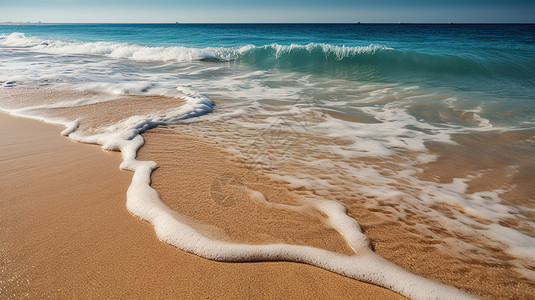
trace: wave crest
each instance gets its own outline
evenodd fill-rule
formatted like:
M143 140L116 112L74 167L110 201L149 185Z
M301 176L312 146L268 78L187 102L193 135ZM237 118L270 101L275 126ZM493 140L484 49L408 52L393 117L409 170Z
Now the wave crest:
M54 54L98 55L113 58L141 61L182 62L204 61L219 62L238 62L266 68L284 68L301 69L311 72L335 71L339 74L374 76L379 75L405 75L415 71L429 72L438 75L448 74L459 75L479 75L493 77L529 78L534 76L535 63L529 61L518 61L505 58L501 59L488 60L482 57L469 57L465 56L429 54L413 51L397 50L383 45L373 44L366 46L355 46L349 47L315 43L304 45L285 45L273 44L261 46L248 45L235 47L213 47L199 48L178 46L152 47L126 43L110 42L90 42L49 40L33 36L27 36L23 33L13 33L0 37L0 45L12 47L24 47L36 51Z
M275 44L260 46L249 45L238 47L217 47L195 48L178 46L162 47L151 47L125 43L109 42L87 42L52 40L48 40L16 32L2 37L1 45L15 47L26 47L54 54L78 54L101 55L116 58L120 58L144 61L176 61L180 62L199 61L222 61L245 60L267 56L278 58L305 54L312 55L323 54L327 58L334 58L339 60L365 53L373 53L380 50L391 49L381 45L372 45L365 47L349 47L324 44L293 45L287 46Z

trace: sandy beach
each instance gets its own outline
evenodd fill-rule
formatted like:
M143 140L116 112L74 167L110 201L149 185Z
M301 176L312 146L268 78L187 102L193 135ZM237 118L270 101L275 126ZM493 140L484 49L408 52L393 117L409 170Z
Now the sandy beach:
M104 151L98 146L74 142L60 135L64 127L2 114L2 208L1 224L7 242L2 254L4 263L1 291L7 295L28 295L32 298L94 296L127 297L184 296L208 298L221 295L251 297L339 297L390 298L398 295L385 289L351 279L308 265L287 262L225 263L210 261L185 252L158 240L152 226L129 213L126 208L126 193L133 173L118 169L122 159L119 153ZM145 144L138 153L138 160L155 161L159 167L152 175L151 186L157 190L163 202L179 214L185 222L210 238L234 243L253 244L284 243L309 246L349 255L354 254L341 235L325 222L325 216L313 210L296 211L281 209L281 205L299 205L305 197L334 197L344 203L370 240L372 249L380 255L414 273L455 287L471 294L490 299L502 297L528 297L534 290L533 284L518 274L513 267L514 259L499 249L493 249L492 255L502 263L485 262L450 252L443 241L415 230L414 225L426 225L444 236L452 236L442 224L414 213L411 218L397 219L383 215L389 206L396 207L396 203L384 203L378 208L367 207L365 199L349 190L332 192L317 190L309 191L278 180L247 164L226 150L229 144L215 142L208 129L215 125L225 131L224 125L207 122L158 127L143 133ZM130 111L107 102L87 106L44 110L43 114L51 118L84 116L78 131L91 133L97 124L124 118ZM85 96L98 97L98 95L48 90L15 90L4 94L4 102L14 106L30 101L41 102ZM150 113L156 102L173 104L182 101L159 97L119 96L132 110ZM466 235L454 237L475 244L479 243L479 237ZM446 169L428 164L422 176ZM264 198L252 197L246 189L259 191ZM308 153L306 147L295 145L296 152Z
M401 297L389 290L354 280L308 265L286 262L228 263L210 261L185 252L158 240L152 225L129 213L126 207L126 193L134 173L118 169L122 159L118 152L103 151L100 146L73 142L60 134L64 126L51 125L38 121L1 114L2 132L0 159L2 166L1 213L0 224L7 242L2 250L2 295L28 296L32 298L53 297L108 297L142 298L182 296L206 298L220 296L261 297L384 298ZM348 255L354 253L340 234L329 225L322 213L313 209L289 210L284 206L297 207L310 197L333 199L343 202L369 239L371 247L377 254L418 275L438 281L484 298L529 298L535 288L531 281L514 270L515 259L498 248L484 253L470 253L493 259L486 261L459 254L441 239L440 235L485 247L480 236L466 235L448 231L446 225L407 209L407 218L394 218L390 213L398 203L382 201L378 207L369 206L369 201L340 182L333 191L300 187L278 179L243 161L229 149L233 141L218 142L209 129L216 127L231 134L240 128L206 121L157 127L142 133L145 143L138 153L138 160L155 161L158 167L151 176L151 184L165 204L179 215L183 221L207 237L232 243L257 244L284 243L314 247ZM118 96L114 101L74 107L45 109L38 112L50 118L84 118L77 131L85 133L98 132L98 124L118 121L134 111L147 113L160 108L156 103L171 105L182 104L182 100L163 97ZM3 103L13 107L50 102L57 99L96 98L104 96L98 94L32 89L4 90ZM436 172L450 170L440 166L441 160L426 165L422 175L432 179ZM294 145L292 150L312 156L304 143ZM425 234L417 226L426 226L438 235ZM311 142L324 143L320 138L309 137ZM246 134L235 139L255 138ZM462 168L451 168L451 172L458 172ZM455 163L461 156L448 160ZM255 190L263 196L248 192ZM481 190L489 188L482 183ZM299 174L299 169L289 170Z
M535 299L535 101L535 24L484 23L414 24L408 20L399 23L261 23L190 24L178 22L150 24L122 23L116 17L112 23L86 23L0 24L0 299L41 298L390 298L433 299Z
M287 262L232 263L213 262L184 252L158 240L151 225L131 215L125 208L126 191L131 179L132 173L119 170L120 154L111 152L103 152L100 147L75 143L59 135L62 127L0 114L1 133L0 152L1 175L0 202L0 224L2 245L0 255L0 297L8 299L33 298L216 298L228 297L249 298L311 298L401 299L402 297L386 289L353 280L309 265Z

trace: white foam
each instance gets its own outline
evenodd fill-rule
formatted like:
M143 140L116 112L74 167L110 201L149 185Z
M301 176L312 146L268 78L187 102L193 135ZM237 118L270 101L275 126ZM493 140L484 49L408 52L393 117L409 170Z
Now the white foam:
M438 157L436 154L426 153L421 153L423 154L419 154L416 158L417 162L423 164L430 163L435 161L439 158Z
M310 52L319 49L325 53L333 54L337 59L341 59L364 53L374 53L380 50L394 50L391 48L374 44L367 46L350 47L311 43L307 45L299 45L293 44L288 46L275 44L260 46L249 45L229 48L221 47L192 48L175 46L163 47L150 47L133 44L112 42L91 42L48 40L34 36L27 36L23 33L16 32L0 38L0 44L12 47L27 47L33 50L53 54L75 54L100 55L115 58L122 58L140 61L167 61L188 62L204 60L227 61L235 60L241 57L245 54L257 50L274 50L276 58L296 50L304 50Z
M175 123L185 119L200 116L211 111L214 105L210 99L185 88L180 89L186 96L187 104L172 111L144 116L132 116L110 127L103 133L90 136L85 136L76 131L80 121L49 119L45 121L61 123L68 128L62 133L77 141L102 145L105 149L121 151L123 159L120 167L134 172L131 184L127 192L127 209L139 217L152 223L159 238L164 241L186 251L210 259L224 261L262 261L285 260L307 263L348 277L382 286L414 299L467 299L471 296L454 288L413 274L387 261L371 251L367 237L362 233L357 222L346 214L346 209L339 203L331 201L312 201L308 203L326 215L329 224L344 236L350 247L355 250L355 255L349 256L311 247L282 244L258 245L247 245L230 243L209 239L190 226L179 216L162 203L157 193L150 185L152 171L157 167L155 162L147 161L140 161L136 159L137 152L144 143L141 133L156 126Z
M328 135L346 140L353 141L353 145L347 146L352 156L368 156L383 157L395 154L397 149L404 149L409 151L422 152L427 152L425 141L437 141L445 143L454 143L450 137L451 130L448 128L440 128L427 123L421 122L414 117L407 113L406 109L387 104L382 107L369 107L359 108L364 112L374 116L380 123L361 123L349 122L328 116L323 117L327 120L313 127L323 131ZM422 158L431 159L430 155ZM410 127L419 129L421 130L415 130Z
M69 136L72 133L78 129L80 120L79 119L75 119L70 125L66 126L66 130L65 128L61 133L61 135L65 136Z

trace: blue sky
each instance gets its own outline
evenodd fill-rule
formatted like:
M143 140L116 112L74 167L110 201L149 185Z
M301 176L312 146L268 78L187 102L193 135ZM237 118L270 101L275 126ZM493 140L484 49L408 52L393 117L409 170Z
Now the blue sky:
M448 0L444 1L422 0L286 0L257 1L253 0L229 0L225 1L209 0L192 0L188 1L176 0L16 0L0 0L0 22L12 21L51 22L172 22L179 21L184 23L275 22L399 22L535 22L535 0Z

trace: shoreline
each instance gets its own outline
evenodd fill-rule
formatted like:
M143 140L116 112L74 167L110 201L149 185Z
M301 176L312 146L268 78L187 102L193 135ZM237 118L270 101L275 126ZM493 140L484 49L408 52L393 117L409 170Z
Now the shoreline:
M126 190L133 174L119 170L120 157L115 153L102 152L99 147L77 144L59 135L62 127L10 116L0 112L0 120L4 125L3 137L11 136L10 143L2 142L7 150L2 155L2 182L8 189L2 189L2 227L6 228L4 240L9 241L3 251L3 274L12 274L0 292L6 295L27 295L31 297L61 296L66 297L82 296L135 297L185 295L191 297L229 296L239 294L244 297L345 297L358 295L363 299L402 297L386 289L344 277L310 265L288 262L228 263L211 261L177 249L158 240L151 226L128 213L125 207ZM28 153L17 151L22 143ZM317 289L327 285L330 289ZM27 185L26 180L31 180L32 185Z
M45 109L31 113L43 116L44 120L63 120L61 124L72 124L69 120L83 118L70 139L107 145L103 147L93 145L88 148L123 150L122 156L113 165L136 171L127 188L136 190L128 193L127 210L124 210L125 188L120 195L119 204L124 213L129 210L142 219L154 221L153 216L145 214L143 198L132 211L131 195L135 197L134 202L148 195L165 207L163 212L174 219L165 226L176 231L171 234L171 239L156 228L156 232L149 230L152 235L189 252L218 261L253 261L262 265L271 260L295 261L318 266L318 261L303 259L301 246L314 246L315 257L324 249L331 252L319 254L324 258L340 253L351 254L351 239L340 238L344 233L333 226L324 210L312 207L316 214L305 213L302 217L315 217L317 222L290 217L292 224L279 224L280 219L285 221L289 215L280 214L285 209L279 205L299 206L300 200L292 197L307 196L308 190L300 190L277 177L263 181L264 174L246 164L232 151L227 151L233 141L217 140L202 131L207 127L213 126L212 121L189 122L149 129L133 130L132 140L122 139L117 143L109 144L106 139L93 134L100 132L95 126L111 118L117 122L129 113L109 102L93 102L103 95L86 94L91 105L78 105L71 107ZM340 198L347 208L351 221L358 220L361 229L370 241L374 253L398 265L415 274L428 278L484 298L511 297L530 294L534 285L512 269L508 262L511 258L503 257L504 263L490 263L484 259L471 260L456 256L426 236L399 226L410 219L394 221L389 218L379 220L375 210L361 206L360 202ZM232 221L227 220L229 209L224 207L214 212L209 206L216 204L211 193L213 176L230 172L239 176L243 170L249 177L244 181L249 200L257 203L236 215ZM362 269L350 267L356 261L346 261L343 268L320 265L322 269L393 289L411 297L425 297L425 284L418 283L412 291L400 289L399 278L392 280L391 273L406 274L406 270L385 272L369 266L364 268L368 273L359 273ZM6 90L4 101L11 109L54 101L76 99L81 96L78 92L67 92L59 90L15 90ZM134 124L151 124L150 111L154 103L163 101L172 105L184 105L184 100L165 97L132 96L119 96L111 102L130 101L137 113L141 109L150 119L136 119ZM183 240L172 240L173 236L183 237L189 233L204 240L193 245ZM416 220L412 217L415 223L440 229L444 225L424 218ZM56 129L49 137L73 144L58 134L64 126L52 126ZM267 219L267 228L251 222L256 219L251 211ZM382 280L366 277L371 269L382 277L381 273L388 275ZM278 208L279 217L267 212L270 206ZM228 133L231 128L224 128L220 123L221 130ZM313 190L316 195L328 199L326 194L318 194ZM175 195L182 195L182 199L176 202ZM41 122L33 127L49 126ZM238 247L234 242L249 244ZM427 171L437 170L431 164ZM303 225L312 232L302 231ZM278 243L297 245L287 247ZM161 228L162 220L155 219ZM255 196L264 194L264 200ZM222 217L228 224L220 223ZM45 138L42 144L49 144ZM101 108L106 108L103 116ZM264 247L267 243L274 247ZM412 293L415 289L419 296Z
M214 103L208 98L201 95L190 95L181 100L174 100L174 108L163 115L157 113L144 116L133 116L114 125L112 134L99 134L93 131L91 122L98 114L101 121L103 117L98 109L101 105L108 106L109 102L95 103L90 106L74 105L73 111L61 109L57 111L55 106L51 107L52 114L45 112L37 112L46 120L62 120L61 124L68 126L68 130L61 131L63 135L68 134L72 140L90 144L103 145L103 149L121 151L122 160L120 169L134 171L131 183L128 188L126 206L129 211L141 219L151 222L159 239L176 247L204 258L219 261L240 262L291 261L315 266L357 280L378 285L412 298L447 297L454 295L464 298L469 297L465 293L453 287L414 274L394 264L374 253L369 247L369 240L362 232L357 222L346 214L346 210L342 204L334 201L322 200L306 201L301 208L320 216L319 221L325 223L336 231L336 235L342 235L345 241L356 255L345 255L335 252L300 244L295 245L279 241L269 241L263 244L240 244L212 238L196 226L171 209L162 202L157 191L150 186L152 173L157 167L156 162L151 160L143 161L137 159L137 152L144 144L144 139L140 134L159 125L176 123L185 118L195 117L212 110ZM51 90L43 93L38 90L20 90L8 96L5 102L20 105L20 102L48 102L53 99L57 101L55 94L65 99L77 94ZM248 198L252 201L257 201L264 196L254 189L248 189ZM148 100L142 96L130 96L131 100ZM292 205L283 205L282 210L295 209ZM75 118L91 121L88 122L69 121ZM106 112L109 116L120 108ZM146 103L144 108L150 110L150 104ZM194 158L198 159L198 154L192 153ZM168 97L159 98L172 100ZM160 99L151 97L151 100Z

